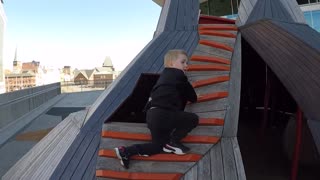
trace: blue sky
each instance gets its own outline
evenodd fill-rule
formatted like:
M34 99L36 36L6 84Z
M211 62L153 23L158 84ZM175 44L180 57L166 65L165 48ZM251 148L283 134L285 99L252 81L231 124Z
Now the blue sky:
M34 60L39 61L41 65L61 68L65 65L69 65L75 68L90 68L101 66L106 56L110 56L116 69L121 70L135 57L152 38L161 10L161 8L151 0L4 0L4 10L7 17L7 25L5 33L5 45L4 66L10 69L14 56L16 46L18 50L18 60L25 62Z

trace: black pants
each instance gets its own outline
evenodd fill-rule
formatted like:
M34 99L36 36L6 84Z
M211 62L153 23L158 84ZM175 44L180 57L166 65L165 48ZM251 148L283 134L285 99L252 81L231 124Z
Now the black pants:
M138 144L127 147L127 150L130 155L134 155L138 154L143 155L148 155L157 154L161 152L164 145L170 141L179 141L185 137L190 131L198 125L198 117L196 114L182 111L172 111L159 108L154 108L147 111L147 116L146 116L148 127L150 130L152 138L152 142L144 144Z

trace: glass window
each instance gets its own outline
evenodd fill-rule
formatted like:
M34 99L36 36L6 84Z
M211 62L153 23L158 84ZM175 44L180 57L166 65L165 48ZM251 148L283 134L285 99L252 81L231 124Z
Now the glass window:
M299 5L304 4L309 4L309 0L297 0L297 1Z
M316 31L320 32L320 10L316 11L313 11L312 13L313 23L313 27Z
M311 27L313 27L311 13L310 11L306 11L308 12L304 12L304 16L308 25Z

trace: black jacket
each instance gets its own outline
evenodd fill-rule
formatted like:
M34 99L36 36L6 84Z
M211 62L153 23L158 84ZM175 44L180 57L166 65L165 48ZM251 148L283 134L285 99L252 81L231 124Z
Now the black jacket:
M197 96L192 86L189 82L183 71L179 69L173 68L165 68L161 74L157 82L153 88L151 94L151 99L150 107L157 107L166 109L170 110L174 110L183 111L187 102L197 102Z

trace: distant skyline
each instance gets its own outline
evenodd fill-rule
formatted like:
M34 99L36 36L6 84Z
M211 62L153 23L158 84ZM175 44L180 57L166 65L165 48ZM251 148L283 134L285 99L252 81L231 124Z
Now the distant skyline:
M18 60L23 62L40 61L40 65L45 66L52 66L58 68L63 68L63 66L69 66L80 69L97 67L102 65L106 56L110 56L116 70L123 70L128 63L141 51L152 38L157 24L161 9L158 5L151 0L123 0L119 1L111 0L54 0L9 0L3 2L4 9L7 19L7 24L5 32L4 51L4 68L11 69L15 54L16 47L18 51Z

